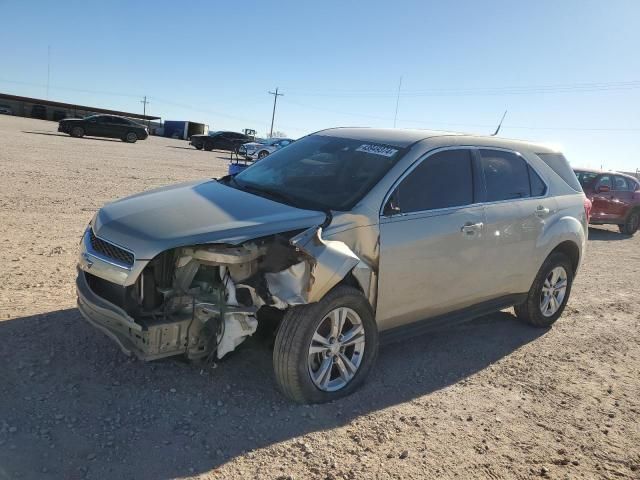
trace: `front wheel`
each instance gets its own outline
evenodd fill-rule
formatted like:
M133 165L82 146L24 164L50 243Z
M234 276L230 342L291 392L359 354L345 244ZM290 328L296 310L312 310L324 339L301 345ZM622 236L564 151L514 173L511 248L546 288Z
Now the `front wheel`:
M364 382L374 363L378 349L378 332L371 306L361 292L351 287L338 286L317 303L289 308L285 315L276 336L273 360L276 380L283 393L292 400L301 403L325 403L352 393Z
M70 135L73 137L80 138L84 136L85 134L85 132L83 128L78 126L72 127Z
M259 151L258 158L259 160L264 158L270 154L266 151L261 151L260 153Z
M137 134L134 132L131 132L127 133L124 139L127 143L135 143L138 139Z
M630 213L625 221L624 225L619 225L619 229L621 233L628 235L634 235L638 230L640 226L640 210L635 210Z
M539 327L549 327L560 317L569 298L574 274L572 265L568 257L564 253L557 252L551 254L545 261L539 271L528 294L527 302L513 307L518 318L532 325Z

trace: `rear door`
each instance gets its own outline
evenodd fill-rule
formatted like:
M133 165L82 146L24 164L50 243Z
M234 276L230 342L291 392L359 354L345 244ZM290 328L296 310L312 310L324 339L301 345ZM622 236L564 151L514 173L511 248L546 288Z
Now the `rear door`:
M539 268L535 255L537 241L542 234L546 218L553 213L556 208L555 200L547 195L548 188L540 176L519 153L510 150L487 148L478 148L483 175L485 192L486 238L485 265L487 277L491 283L490 297L497 298L512 294L523 293L529 290L531 280Z
M383 329L395 327L462 308L474 303L485 287L485 276L481 264L483 256L484 214L483 207L475 203L474 178L478 175L471 148L451 148L434 152L418 163L398 181L385 203L380 222L380 262L378 287L377 318Z

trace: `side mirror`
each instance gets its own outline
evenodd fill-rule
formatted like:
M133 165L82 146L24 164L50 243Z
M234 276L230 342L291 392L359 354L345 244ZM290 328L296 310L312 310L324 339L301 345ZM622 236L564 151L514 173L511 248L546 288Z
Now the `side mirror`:
M397 193L394 193L389 199L386 204L383 210L383 215L388 217L389 216L400 214L401 210L398 204L397 199Z
M597 192L600 193L606 193L610 192L610 187L606 185L601 185L597 187Z

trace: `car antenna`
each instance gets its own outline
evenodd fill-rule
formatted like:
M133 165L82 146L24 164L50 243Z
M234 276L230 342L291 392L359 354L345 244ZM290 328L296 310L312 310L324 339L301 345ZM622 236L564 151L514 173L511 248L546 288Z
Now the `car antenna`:
M506 109L495 131L491 136L496 136L499 132L502 125L503 121L506 116L507 112L507 110Z

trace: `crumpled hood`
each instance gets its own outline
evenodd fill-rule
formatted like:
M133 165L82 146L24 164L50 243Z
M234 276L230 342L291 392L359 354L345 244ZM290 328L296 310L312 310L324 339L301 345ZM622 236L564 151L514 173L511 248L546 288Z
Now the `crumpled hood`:
M321 224L325 219L325 213L301 209L280 203L223 185L214 180L204 180L160 188L122 199L106 205L97 214L93 227L97 236L134 252L136 259L150 259L165 250L182 246L209 243L220 243L237 244L253 239L282 232L302 229Z

